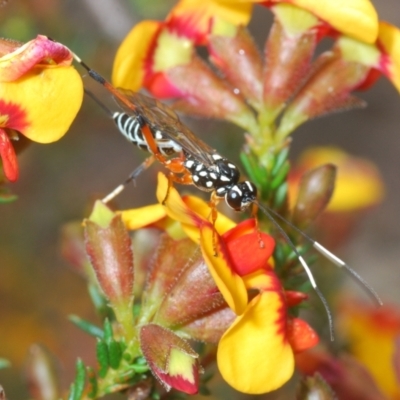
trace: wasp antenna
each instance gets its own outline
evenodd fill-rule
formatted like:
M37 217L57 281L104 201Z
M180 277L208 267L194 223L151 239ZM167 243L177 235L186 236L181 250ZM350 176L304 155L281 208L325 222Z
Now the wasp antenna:
M107 203L113 199L121 193L131 181L132 182L134 183L137 177L145 170L150 167L155 160L155 156L150 156L143 161L128 177L125 181L116 187L115 189L102 199L102 203Z
M328 259L334 264L339 267L344 268L353 276L355 280L361 284L365 288L366 288L369 293L379 306L384 305L379 295L367 281L363 278L352 268L346 263L328 250L319 243L312 239L305 234L303 236L307 238L313 245L313 246L317 251Z
M108 83L105 78L101 76L101 75L91 68L84 62L74 53L72 51L73 58L84 68L85 68L91 77L98 82L103 85L105 85Z
M109 116L110 117L112 118L114 113L103 103L89 90L85 88L84 90L86 94L100 106Z
M278 218L283 221L302 236L313 245L314 249L321 254L335 265L341 268L345 268L356 281L360 284L366 289L374 300L379 306L383 306L383 302L378 294L367 281L363 278L352 268L346 263L331 252L300 229L287 220L272 209L268 209L270 213Z
M327 315L329 326L330 337L331 341L334 341L334 334L332 314L327 301L318 287L311 271L308 265L295 246L293 242L272 215L272 214L277 215L282 218L280 215L267 207L264 206L257 201L253 201L263 212L274 225L278 230L288 244L296 255L303 268L307 275L312 286L314 290L317 294L321 301L325 309Z

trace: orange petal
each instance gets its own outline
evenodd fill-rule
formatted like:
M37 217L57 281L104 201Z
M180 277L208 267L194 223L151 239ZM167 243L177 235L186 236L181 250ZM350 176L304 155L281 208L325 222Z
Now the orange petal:
M298 318L294 318L289 320L288 325L288 339L291 345L294 352L301 352L306 350L314 346L319 343L319 338L316 332L304 321Z
M383 69L386 73L388 77L396 87L399 92L400 90L400 30L392 25L386 22L380 22L379 28L379 32L378 43L382 48L384 52L388 55L388 59L384 59Z
M21 78L12 82L0 83L0 97L4 103L17 105L25 116L25 126L19 128L22 133L31 140L41 143L47 143L55 141L59 139L66 133L74 119L81 105L83 97L83 84L80 76L73 67L56 67L54 68L44 69L38 74L34 72L28 72Z
M232 261L232 266L237 274L243 276L254 272L259 269L267 267L267 262L272 255L274 250L275 242L273 238L265 233L259 232L257 230L254 219L244 221L232 230L228 232L224 235L224 242L225 242Z
M261 293L251 301L243 314L236 319L220 340L217 353L218 367L224 379L235 389L245 393L254 394L267 393L280 387L290 379L294 370L294 358L292 349L285 336L286 325L285 327L286 315L282 297L278 292L269 291Z
M73 58L69 49L63 45L53 41L42 35L38 35L36 39L32 40L18 48L12 52L2 56L0 59L0 82L8 82L16 80L33 68L37 66L41 68L61 66L67 66L71 64Z
M145 64L150 61L149 58L159 32L163 24L157 21L142 21L136 25L128 34L123 41L118 49L114 62L112 74L112 81L115 86L137 91L143 84L145 78L146 70L152 66Z
M4 173L7 179L12 182L16 181L18 179L19 173L18 165L16 156L15 151L7 134L4 130L0 128L0 155L2 162Z
M224 243L210 224L202 226L200 231L201 235L201 240L200 242L203 256L206 262L210 272L218 288L222 294L229 307L239 316L245 310L248 300L246 288L244 282L240 276L233 271L232 266L232 261Z

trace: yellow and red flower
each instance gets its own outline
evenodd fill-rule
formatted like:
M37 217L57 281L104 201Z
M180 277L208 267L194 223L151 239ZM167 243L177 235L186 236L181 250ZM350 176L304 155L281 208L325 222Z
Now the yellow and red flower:
M297 292L285 291L274 270L271 258L275 243L271 236L258 232L254 219L247 220L238 225L219 214L214 228L208 219L210 212L209 205L192 195L181 198L175 188L170 188L164 208L161 204L168 189L168 180L160 173L157 193L161 205L146 207L141 210L122 212L122 218L129 228L138 228L143 226L140 215L144 216L145 224L154 224L163 225L167 232L179 237L185 232L191 239L200 244L204 259L216 284L230 308L235 312L237 318L219 340L217 359L219 368L224 379L237 390L248 393L265 393L278 388L291 378L294 370L294 353L311 347L318 342L318 337L309 325L300 319L289 315L288 308L298 304L307 297ZM154 209L160 209L160 213L156 214ZM260 357L261 353L269 357Z
M3 40L0 43L0 152L6 177L11 181L18 180L18 166L14 149L11 142L20 133L31 140L40 143L49 143L60 139L67 131L80 108L83 97L83 86L80 76L71 65L72 59L71 53L66 47L39 34L37 38L25 44Z
M349 108L362 104L350 95L352 91L369 87L381 73L387 76L400 91L400 30L385 22L379 23L377 13L369 0L351 0L339 5L333 0L237 1L224 2L216 0L205 2L198 0L181 0L171 11L165 21L144 21L134 27L122 43L116 55L113 71L114 85L134 90L144 87L158 98L175 98L174 108L187 113L230 120L256 136L259 130L248 104L260 112L259 121L263 128L271 124L280 113L288 100L311 71L310 64L318 41L327 34L337 38L332 52L328 52L318 59L312 75L284 113L276 134L279 140L283 139L302 123L313 117L345 107ZM256 2L270 8L275 16L275 23L266 44L266 55L264 73L261 59L251 39L243 29L250 19L252 8ZM226 79L222 80L196 55L196 46L207 45L211 60L223 73Z
M400 309L394 305L385 305L381 308L377 308L352 300L348 300L340 306L341 327L343 334L348 342L350 347L350 351L359 362L365 366L382 392L390 399L396 399L400 398L400 379L398 367L400 362L399 349L400 325Z

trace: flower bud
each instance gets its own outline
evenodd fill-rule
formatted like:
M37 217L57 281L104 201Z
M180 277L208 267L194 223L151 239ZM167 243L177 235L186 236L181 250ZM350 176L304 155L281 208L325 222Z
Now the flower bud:
M245 129L251 132L255 132L257 125L253 113L241 95L235 94L234 90L212 72L210 68L197 56L194 56L189 63L172 67L164 72L168 79L181 93L180 99L173 104L174 108L182 112L198 116L228 120Z
M266 43L265 51L266 57L265 61L266 65L264 76L264 84L263 95L264 107L263 116L269 124L274 120L285 105L288 100L299 87L302 83L310 67L310 61L313 55L317 41L317 35L315 30L305 30L296 34L292 34L287 31L277 19L271 29L269 37Z
M198 362L198 354L190 347L189 343L178 336L171 331L155 324L143 325L140 331L140 346L144 356L152 371L168 391L173 388L188 394L194 394L198 392L200 366Z
M278 137L284 138L300 125L308 120L327 113L345 109L365 106L365 102L349 94L365 81L369 71L368 67L359 63L342 59L338 53L329 52L323 54L316 60L313 74L296 95L284 113L277 132Z
M167 296L173 286L184 270L188 261L193 255L197 246L193 242L187 239L176 241L166 235L162 235L155 256L151 262L151 267L147 279L146 287L144 291L142 310L142 317L146 320L150 320L158 310L165 296Z
M208 321L201 321L201 319L211 317L214 312L226 307L226 304L211 275L198 247L188 260L185 266L181 271L173 286L169 289L164 298L155 317L155 321L161 324L184 330L184 326L191 323L193 324L191 328L194 338L198 338L194 328L198 323L198 327L203 330L201 336L206 337L207 333L203 331L209 325ZM213 330L217 329L222 333L229 326L223 323L224 319L219 322L218 327L213 327ZM209 333L215 337L215 333Z
M131 332L133 325L132 321L133 289L134 278L133 257L130 237L119 215L114 215L102 202L97 202L89 219L84 221L85 229L85 234L86 250L91 262L99 284L106 297L110 302L113 309L116 314L117 320L121 323Z
M211 61L223 72L226 79L231 83L234 88L239 90L252 106L259 110L261 106L262 82L262 73L263 67L261 58L258 50L252 38L246 28L242 27L235 27L235 33L228 36L225 32L221 33L218 29L219 24L214 23L212 33L209 37L209 49Z
M327 164L309 171L302 176L298 192L296 204L293 210L292 221L294 224L300 228L306 227L310 223L326 208L332 196L334 189L336 174L336 167L332 164Z
M33 399L48 400L53 400L61 397L55 363L53 358L46 349L36 343L30 347L28 356L25 367L25 374L30 394Z

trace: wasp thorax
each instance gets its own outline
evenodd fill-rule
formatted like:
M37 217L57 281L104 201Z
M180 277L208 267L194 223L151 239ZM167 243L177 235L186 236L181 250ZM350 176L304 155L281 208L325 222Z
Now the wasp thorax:
M244 181L235 185L226 193L225 198L227 205L236 211L242 211L249 207L255 200L257 195L257 188L252 182L248 181Z

